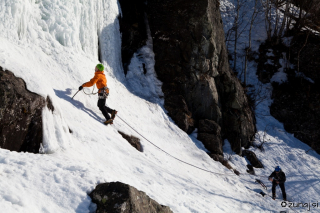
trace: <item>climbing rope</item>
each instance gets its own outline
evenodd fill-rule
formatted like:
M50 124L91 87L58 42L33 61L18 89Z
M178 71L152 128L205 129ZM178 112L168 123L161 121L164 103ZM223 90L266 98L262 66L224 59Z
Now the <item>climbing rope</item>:
M93 87L93 89L91 93L86 93L84 89L82 91L85 93L83 94L90 95L94 95L98 94L99 89L96 93L93 92L95 88L95 84Z
M206 172L217 175L224 176L239 176L235 174L220 173L211 171L197 166L182 160L172 155L155 144L151 141L149 140L141 134L128 123L118 115L117 117L129 127L135 132L152 145L169 156L178 161L182 163L190 166L203 171ZM247 174L245 173L240 175L252 175L258 177L264 177L268 178L269 176L260 175L252 174ZM94 87L91 93L89 93L89 94L83 91L85 95L93 95L98 94L93 92L94 91ZM291 207L288 208L292 210L295 212L297 212L296 210ZM270 197L271 197L268 193L267 195ZM240 176L239 178L241 178Z
M129 127L135 132L152 145L169 156L178 161L182 163L190 166L203 171L206 172L217 175L224 176L239 176L236 174L231 174L214 172L197 166L182 160L172 155L155 144L151 141L149 140L141 134L128 123L124 120L118 115L117 117ZM260 175L252 174L247 174L245 173L240 175L252 175L257 177L261 177L268 178L269 176ZM94 86L92 92L88 94L83 89L84 94L89 95L94 95L98 93L99 92L94 93ZM297 212L294 208L290 207L287 207L290 209L294 211L295 212ZM267 196L272 197L268 193ZM278 188L278 193L280 194L279 190ZM304 179L306 179L305 176ZM292 202L294 202L293 200Z
M219 173L215 172L205 169L202 168L189 163L182 160L172 155L159 147L153 143L141 134L119 116L116 116L121 120L134 131L148 142L157 148L171 157L181 162L182 163L186 164L193 167L201 170L207 172L218 175L232 176L231 175L235 176L236 174ZM262 177L268 177L270 176L265 176L253 174L253 176ZM241 174L244 175L251 175L249 174Z
M182 160L172 155L159 147L153 143L141 134L125 121L119 116L116 116L121 120L134 131L148 142L157 148L171 157L183 163L193 167L201 170L207 172L218 175L224 175L228 176L232 175L236 175L237 174L233 174L219 173L208 170L202 168L189 163Z
M217 175L228 176L238 176L237 174L233 174L221 173L211 171L197 166L182 160L174 156L162 149L158 146L153 143L141 134L136 130L129 124L118 115L117 117L128 126L135 132L143 138L148 142L169 156L180 162L190 166L206 172ZM94 95L98 93L93 93L94 89L94 87L92 91L92 92L88 94L83 89L84 94L89 95ZM270 177L268 176L264 176L260 175L252 174L254 176L259 177ZM252 175L250 174L244 174L246 173L242 174L240 175Z

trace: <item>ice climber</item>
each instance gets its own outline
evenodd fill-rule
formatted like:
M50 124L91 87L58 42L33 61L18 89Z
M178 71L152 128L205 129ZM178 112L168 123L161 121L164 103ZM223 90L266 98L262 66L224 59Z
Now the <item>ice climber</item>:
M101 64L97 64L95 68L95 74L93 78L88 82L85 83L79 87L79 90L82 90L84 86L85 87L92 87L95 83L98 89L98 97L99 99L97 105L104 116L106 120L103 124L109 125L107 124L112 124L114 119L117 112L116 110L113 110L106 106L105 105L107 96L109 95L109 90L107 86L107 80L104 73L104 66ZM108 113L110 113L112 117L110 117Z
M274 171L269 177L269 181L273 182L272 183L272 198L275 199L276 197L276 186L279 185L281 189L283 197L283 200L287 201L286 200L286 195L284 182L286 181L286 177L284 172L283 172L279 166L276 166Z

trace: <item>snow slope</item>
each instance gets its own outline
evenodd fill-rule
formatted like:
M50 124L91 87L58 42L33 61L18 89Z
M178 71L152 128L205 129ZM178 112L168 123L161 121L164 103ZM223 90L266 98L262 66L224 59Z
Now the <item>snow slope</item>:
M286 185L287 199L293 203L290 212L320 212L319 198L320 196L320 182L319 155L307 145L295 138L293 134L287 133L281 123L271 116L269 108L272 102L271 96L272 92L272 86L270 83L266 84L259 82L256 72L257 63L250 61L248 63L247 84L254 85L253 89L256 96L256 106L257 132L255 142L258 145L264 143L265 152L261 152L259 149L251 148L256 154L266 168L259 171L259 175L268 176L276 165L280 165L287 177ZM257 15L252 32L252 50L258 52L259 45L267 38L263 10ZM239 28L242 33L239 37L238 46L238 63L237 70L240 75L239 78L243 80L243 75L242 71L244 66L245 47L248 46L249 25L244 21ZM227 33L234 23L235 9L237 4L237 0L221 0L220 5L225 32ZM243 4L239 13L242 20L251 20L252 14L254 10L254 0L240 0ZM277 73L275 73L271 80L280 83L286 81L287 77L283 70L289 62L285 56L281 60L282 64ZM241 167L243 159L238 156L232 156L233 162L237 167ZM266 177L257 177L261 180L268 186L269 195L271 195L271 184ZM226 144L225 149L226 157L231 156L230 145ZM279 186L276 193L278 197L282 198ZM234 52L234 46L229 44L229 52ZM276 13L275 8L272 8L272 14L274 18ZM278 204L278 210L284 210L279 203ZM250 190L258 191L254 185ZM258 6L261 8L260 0Z
M128 79L124 78L120 56L121 42L118 21L119 8L116 0L16 0L1 0L0 5L0 66L11 71L26 81L28 89L52 100L56 111L43 110L44 137L43 154L19 153L0 149L0 212L33 212L92 212L94 208L88 195L98 183L116 181L127 183L146 193L161 204L169 206L174 212L186 213L191 212L276 212L283 209L279 203L268 198L263 198L258 194L259 186L254 183L254 177L245 174L246 160L236 155L231 155L232 163L243 175L239 177L208 156L195 138L196 133L189 136L178 128L167 115L162 104L160 84L156 79L153 68L152 40L142 51L145 57L140 60L136 55L129 68L131 73ZM268 175L278 163L288 175L287 188L288 196L297 202L316 201L320 194L319 182L318 178L320 169L316 167L320 160L320 156L312 151L304 152L310 148L285 132L281 124L269 116L258 117L258 134L262 134L267 124L265 154L256 150L266 169L257 170L257 174ZM97 107L97 97L79 93L72 99L79 86L93 77L95 66L98 62L98 39L99 41L110 93L107 104L119 111L113 126L103 126L103 117ZM184 161L219 174L208 173L178 162L145 140L124 123L121 119L134 127L137 131L167 152ZM144 152L140 153L118 134L117 130L140 137ZM259 113L268 114L269 99L259 105ZM141 62L147 63L148 76L142 75ZM228 152L228 142L224 148ZM86 92L92 92L90 87ZM296 208L302 211L306 208ZM261 140L257 137L257 144Z

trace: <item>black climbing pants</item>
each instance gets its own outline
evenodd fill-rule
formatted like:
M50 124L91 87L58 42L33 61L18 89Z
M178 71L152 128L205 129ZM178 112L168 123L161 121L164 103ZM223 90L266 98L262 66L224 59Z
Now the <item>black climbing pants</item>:
M286 195L284 183L279 183L279 185L281 189L283 197L283 199L286 199ZM277 184L278 185L275 180L274 182L273 180L272 185L272 193L273 195L277 194L275 193L276 189Z
M104 99L99 99L97 105L107 121L108 120L110 119L110 115L108 113L112 114L110 113L112 113L112 109L108 108L110 107L105 106L106 101L105 97Z

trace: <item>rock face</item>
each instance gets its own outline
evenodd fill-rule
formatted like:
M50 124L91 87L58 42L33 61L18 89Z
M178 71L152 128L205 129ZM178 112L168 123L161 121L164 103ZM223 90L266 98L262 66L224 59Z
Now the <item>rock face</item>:
M244 150L243 152L243 156L245 156L249 162L250 162L253 167L258 168L263 168L263 166L259 159L257 157L255 153L249 150Z
M131 136L128 135L120 131L118 131L120 135L121 134L123 138L127 140L134 148L141 152L143 151L140 141L140 139L131 135Z
M289 55L291 64L296 65L295 69L284 69L287 76L287 81L281 84L273 83L273 92L272 94L273 102L270 108L270 114L284 124L286 131L293 133L295 137L311 146L316 151L320 153L320 100L320 63L319 59L320 51L320 40L318 36L310 35L305 46L306 37L305 33L300 35L295 36L291 44L290 48L280 48L277 46L269 46L263 49L273 49L273 52L281 50L281 54L286 53L289 59ZM299 60L300 66L299 68L300 73L297 72L298 54L301 49ZM281 60L279 56L277 59L277 54L275 54L276 60ZM275 65L279 63L275 61Z
M320 153L320 106L320 83L314 84L307 81L307 80L294 77L288 77L289 81L286 83L280 85L276 84L273 85L273 92L272 96L274 100L270 108L271 114L277 119L284 124L286 131L293 133L295 137L311 146L314 150Z
M181 95L172 95L170 96L165 96L165 106L168 111L170 117L176 122L177 126L187 133L191 133L194 129L194 119L192 118L192 114L189 110L186 102L183 96Z
M200 120L199 123L198 131L198 135L197 139L203 142L204 146L208 150L213 154L223 155L223 151L222 149L223 143L221 135L221 128L215 121L205 119L207 120Z
M128 65L129 65L132 57L135 52L144 45L146 44L147 38L147 33L145 20L145 16L144 12L145 4L143 0L118 0L121 7L122 16L119 17L120 31L122 34L122 42L121 47L122 61L125 74L127 74L128 69Z
M221 137L229 140L234 151L239 154L241 153L241 147L249 147L255 133L255 121L242 87L240 83L229 68L220 13L217 0L201 0L197 1L185 0L149 0L147 6L148 19L152 35L155 55L155 69L159 78L163 83L162 89L165 95L165 107L170 115L180 128L189 133L198 124L199 120L207 119L213 121L221 127Z
M216 138L227 138L231 144L232 148L236 153L241 154L241 147L249 147L255 133L255 120L240 82L229 68L221 17L217 0L148 0L145 8L152 37L155 56L155 70L159 78L163 83L162 89L165 96L165 107L168 113L179 127L187 133L191 133L201 120L207 119L215 122L221 129L221 136L215 135ZM123 17L129 17L133 16L132 20L141 20L141 12L122 10ZM124 35L122 39L124 44L136 43L143 44L143 40L133 36L124 38ZM141 0L132 0L129 5L125 0L119 2L123 8L126 3L132 8L136 8L141 4ZM128 21L128 26L132 26L132 21ZM201 137L206 140L212 140L207 137ZM127 28L122 28L124 34ZM142 27L139 32L143 32Z
M283 51L285 51L285 46L281 44L277 44L274 48L270 48L272 42L266 42L262 44L261 44L259 48L259 59L257 60L258 64L257 69L256 75L257 74L259 80L263 83L269 83L274 74L282 67L282 63L281 65L278 59L283 58Z
M149 198L145 193L134 188L126 184L118 182L112 182L110 183L105 183L97 185L95 189L89 195L93 202L97 204L97 208L96 213L172 213L169 207L164 206L159 204L155 201Z
M228 160L225 159L222 155L216 154L209 154L210 157L214 160L219 162L227 168L233 171L236 175L240 175L240 172L233 168L232 167L229 163Z
M13 151L22 151L35 153L39 153L40 143L42 143L42 109L45 104L45 99L38 95L27 90L25 82L20 78L15 77L11 71L4 71L0 66L0 144L1 148Z
M255 173L254 169L252 165L248 164L247 167L249 169L245 170L248 171L246 172L252 175L255 175Z

